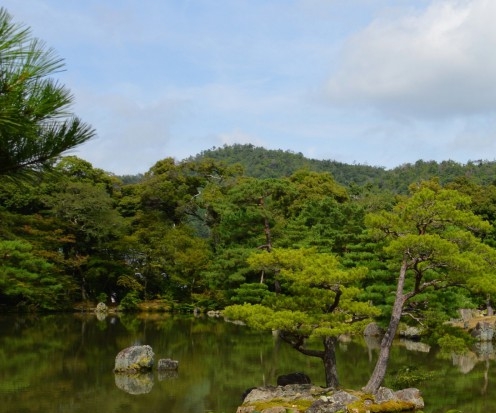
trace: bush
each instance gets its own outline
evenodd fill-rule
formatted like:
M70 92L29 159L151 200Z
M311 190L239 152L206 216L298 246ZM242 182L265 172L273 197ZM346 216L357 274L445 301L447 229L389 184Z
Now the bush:
M407 366L397 370L388 381L390 381L390 387L397 389L401 389L405 388L414 387L420 383L432 379L436 373L427 371L428 370L419 369L415 366Z
M131 291L122 299L120 303L119 308L121 311L127 311L129 312L138 310L139 302L140 304L141 300L138 295L138 292L135 291Z
M97 299L98 302L106 303L107 299L107 293L106 295L103 291L102 293L98 294Z

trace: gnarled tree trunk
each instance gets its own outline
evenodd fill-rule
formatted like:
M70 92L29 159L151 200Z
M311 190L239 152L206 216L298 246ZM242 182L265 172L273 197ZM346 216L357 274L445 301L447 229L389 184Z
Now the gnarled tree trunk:
M327 336L323 338L324 350L317 350L305 348L304 343L305 337L297 334L288 333L284 331L280 331L279 336L281 339L291 345L296 350L305 355L319 358L323 361L326 381L326 387L337 388L339 385L338 375L336 365L336 349L337 337Z
M337 388L339 384L338 375L336 365L336 353L335 353L337 338L328 336L323 339L324 345L324 353L322 358L324 365L326 381L326 387Z

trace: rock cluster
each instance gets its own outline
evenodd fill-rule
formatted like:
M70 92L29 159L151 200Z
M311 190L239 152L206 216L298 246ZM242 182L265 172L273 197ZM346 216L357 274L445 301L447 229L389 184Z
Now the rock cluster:
M329 413L346 412L350 413L370 411L378 412L383 411L405 412L423 408L425 405L418 389L407 389L395 392L387 388L381 388L376 395L372 396L359 392L330 389L308 384L293 384L284 386L269 386L254 388L246 396L241 406L237 408L237 413L251 413L255 412L268 413L284 413L288 412L297 413L303 412L310 413Z
M155 355L152 349L149 345L143 345L139 346L132 346L124 349L117 354L114 369L116 386L130 394L141 394L148 393L153 386L154 379L152 371L154 364ZM159 380L171 379L177 377L179 364L178 360L166 359L159 359L157 366Z

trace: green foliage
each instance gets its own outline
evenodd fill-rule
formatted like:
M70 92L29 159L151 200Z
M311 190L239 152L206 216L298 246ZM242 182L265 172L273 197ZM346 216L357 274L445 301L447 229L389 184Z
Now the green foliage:
M55 273L52 265L34 253L31 245L22 241L0 241L0 296L3 302L32 310L59 310L66 307L66 292L70 285L69 279Z
M381 211L367 215L365 221L373 236L387 241L384 251L389 257L389 263L398 273L394 303L390 320L385 337L390 338L395 336L406 303L412 304L414 298L425 302L426 293L433 289L439 291L454 287L465 286L473 290L490 292L494 291L494 264L496 260L496 251L481 242L481 237L490 230L491 225L474 214L470 209L470 198L454 190L441 188L437 180L432 180L410 186L411 196L400 200L391 211ZM385 376L392 340L381 344L381 349L376 366L365 389L370 392L376 392Z
M388 380L387 381L386 386L397 390L413 387L418 387L423 383L430 380L434 379L438 373L422 368L418 368L417 366L409 365L411 366L404 366L396 371L392 372Z
M240 285L240 287L234 290L235 295L230 298L233 303L247 303L254 304L261 303L270 293L267 285L262 283L245 283Z
M369 193L365 196L372 198L379 194L390 192L395 193L407 194L412 183L438 178L440 183L444 185L455 182L461 179L467 179L476 184L486 186L493 184L496 173L496 162L484 160L470 161L465 164L461 164L451 160L439 162L419 160L414 163L406 163L388 170L380 166L372 166L360 164L346 164L332 160L319 160L306 158L300 153L280 150L270 150L249 144L234 144L203 151L195 157L190 158L191 161L200 161L206 158L221 161L228 165L242 165L245 175L262 179L287 177L299 170L304 169L316 172L326 172L331 174L337 182L352 189L355 195ZM385 202L377 202L382 209L386 207Z
M133 291L138 293L144 290L144 287L140 284L136 278L128 275L122 275L117 281L117 285L131 292Z
M378 239L388 237L389 243L385 251L399 269L401 261L406 262L410 276L407 280L407 288L412 291L410 298L423 292L430 287L446 288L452 285L464 285L477 289L492 291L491 279L496 258L496 252L480 241L480 237L491 228L489 224L478 217L469 209L470 199L454 190L442 189L436 182L432 181L413 187L411 197L397 204L391 212L386 211L370 214L366 217L366 224Z
M434 346L439 345L442 351L449 353L452 351L457 354L461 354L467 351L475 342L474 338L466 331L447 322L448 318L444 313L433 306L428 310L424 312L424 324L426 328L430 333L425 339L427 343Z
M53 49L46 48L43 42L33 37L29 29L13 22L11 17L5 9L0 8L0 62L1 82L0 105L0 175L12 176L23 172L48 166L64 152L85 142L94 136L94 131L75 117L71 117L69 109L73 101L70 91L53 79L53 75L64 68L63 60L56 56Z
M122 311L127 312L131 312L136 311L139 309L139 305L142 300L139 297L138 293L135 291L131 291L126 294L126 295L121 301L119 305L119 309Z
M300 153L294 153L290 151L276 150L269 150L249 144L246 145L238 144L232 145L225 145L221 148L214 148L203 151L198 155L190 160L200 160L206 158L214 159L229 164L237 164L242 165L246 175L258 178L278 178L291 175L298 170L305 169L311 170L317 172L326 172L330 173L342 184L348 184L352 182L360 184L364 184L370 181L372 177L377 177L379 181L385 174L384 168L367 166L368 165L350 165L330 160L320 161L306 158Z
M224 315L230 319L243 321L252 328L265 331L277 330L281 338L303 354L319 357L324 361L334 359L334 344L337 337L342 334L348 334L363 330L364 326L372 316L378 314L377 310L368 303L356 300L360 291L357 284L367 274L365 269L357 268L348 270L343 268L335 256L318 252L314 249L274 249L253 254L248 260L249 266L263 274L263 280L274 284L274 292L267 293L260 304L231 305L225 308ZM338 381L334 363L325 363L326 386L336 386ZM315 339L321 343L324 349L315 349Z
M108 297L107 294L106 294L102 292L103 293L98 294L97 299L98 302L106 303Z
M455 335L445 334L437 340L437 342L441 349L441 355L449 355L450 358L454 354L463 354L467 353L469 349L468 345L470 341L466 337L462 337Z

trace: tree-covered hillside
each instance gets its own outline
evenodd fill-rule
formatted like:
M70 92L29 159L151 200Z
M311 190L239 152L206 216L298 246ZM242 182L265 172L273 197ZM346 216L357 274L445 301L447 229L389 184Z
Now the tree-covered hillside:
M410 183L436 178L443 184L453 182L461 177L465 177L478 184L492 184L496 175L496 162L483 160L469 161L465 164L458 163L450 160L440 162L419 160L412 164L407 163L388 170L384 167L359 164L348 164L332 160L321 160L305 158L302 153L280 150L271 150L249 144L236 144L207 150L187 160L192 161L210 158L230 165L237 163L243 166L246 175L257 178L279 178L288 176L300 169L307 169L313 171L330 173L338 183L347 186L353 185L375 187L382 190L387 190L397 193L407 193Z
M280 150L271 150L249 144L236 144L229 146L225 145L222 147L206 150L187 160L194 161L209 158L229 164L238 163L243 166L246 175L257 178L279 178L289 176L300 169L306 169L317 172L328 172L340 183L346 185L353 183L360 185L380 181L385 173L385 168L358 164L351 165L331 160L320 160L305 158L302 153Z

